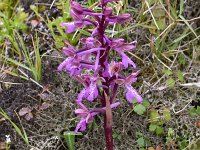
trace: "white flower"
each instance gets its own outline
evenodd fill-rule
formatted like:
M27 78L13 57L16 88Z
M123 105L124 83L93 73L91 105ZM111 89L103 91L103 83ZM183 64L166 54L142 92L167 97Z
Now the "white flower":
M3 21L0 21L0 26L2 26L4 24Z
M6 143L8 144L11 143L10 135L5 135L6 139Z

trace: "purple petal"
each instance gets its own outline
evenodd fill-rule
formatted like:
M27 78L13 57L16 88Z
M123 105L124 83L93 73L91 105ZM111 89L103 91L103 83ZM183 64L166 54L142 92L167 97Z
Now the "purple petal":
M82 68L81 70L80 66L73 66L69 68L66 69L70 72L70 76L76 76L81 74Z
M75 112L75 114L81 114L88 113L83 109L76 109Z
M120 102L116 102L110 105L111 107L111 109L115 108L120 105ZM101 108L105 111L106 109L106 107Z
M85 131L86 129L86 121L83 119L81 119L79 123L77 125L75 131L76 134L80 128L80 131Z
M122 24L126 22L131 20L131 15L127 13L125 14L124 14L117 16L110 16L106 18L106 21L109 22L115 23Z
M75 55L75 50L71 48L63 47L63 53L67 56L71 56L71 57Z
M77 101L78 103L83 101L82 100L84 97L85 99L85 93L86 95L85 90L84 88L78 95L78 97Z
M112 104L111 103L111 108L115 108L120 105L120 102L116 102Z
M88 114L88 112L83 109L76 109L75 112L75 114L83 119L87 118Z
M74 32L76 30L76 26L74 22L70 22L68 23L61 23L60 26L62 27L66 27L66 33L68 34Z
M62 69L68 65L70 63L71 59L69 58L65 59L58 67L58 71L62 71Z
M105 16L109 16L112 15L112 9L113 8L109 7L107 8L106 8L104 12L103 12Z
M95 72L97 69L99 64L100 52L99 50L97 53L95 64L95 68L94 66Z
M124 84L129 84L129 85L134 82L136 82L137 78L136 78L140 71L141 70L138 71L133 73L127 77L126 78L126 82L125 80L126 83Z
M121 38L117 38L119 39L115 39L111 41L110 46L113 48L118 47L126 42L123 41L125 40Z
M87 119L85 119L87 124L93 122L94 119L92 115L89 113L86 118Z
M130 85L127 85L126 88L127 89L126 98L128 101L128 102L132 103L134 98L140 103L143 101L142 97L138 94L136 90Z
M90 101L93 101L96 97L97 99L98 93L98 91L96 83L91 83L87 90L88 97L86 98Z
M92 69L94 69L94 65L90 64L87 64L81 63L81 68Z
M80 56L92 53L93 52L95 52L101 50L105 50L105 48L91 48L93 49L88 49L83 51L77 52L77 55Z
M71 9L78 14L82 14L83 13L83 9L79 3L74 1L71 1Z
M128 64L132 65L133 68L136 68L136 66L134 62L126 55L123 53L122 54L122 63L126 69L128 66Z
M124 51L129 51L136 48L136 45L132 44L127 44L129 43L125 44L124 44L118 47L119 50Z

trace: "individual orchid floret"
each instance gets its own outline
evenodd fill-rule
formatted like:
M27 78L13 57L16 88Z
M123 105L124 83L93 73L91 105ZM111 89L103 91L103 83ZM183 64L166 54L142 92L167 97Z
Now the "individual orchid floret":
M116 40L112 40L110 43L110 47L116 51L117 51L119 55L121 55L122 59L122 63L126 69L127 68L128 68L129 63L133 68L136 68L136 65L135 64L124 52L128 51L133 50L136 48L136 43L135 41L130 43L126 43L125 44L124 39L114 39Z
M98 85L99 81L103 82L101 81L105 82L105 79L101 77L95 77L87 75L86 76L85 74L84 79L79 78L81 77L76 76L76 79L81 82L84 86L84 89L79 93L78 97L77 102L81 102L83 98L87 98L89 101L93 101L96 97L97 98L99 92L98 91Z
M116 79L115 82L120 85L124 85L126 89L126 99L127 99L129 103L133 103L133 99L135 99L140 103L142 103L143 99L138 93L132 86L131 84L135 82L136 82L137 78L136 77L139 73L139 71L138 71L134 73L133 73L124 79Z
M81 118L80 122L77 124L75 131L77 133L80 128L80 131L85 131L86 129L86 125L94 121L92 120L95 118L92 118L100 112L94 112L90 113L90 111L81 103L79 103L79 107L81 108L75 110L75 114Z
M105 113L106 109L106 107L100 108L95 108L91 110L90 110L87 108L86 107L84 104L80 103L78 103L78 104L80 108L76 109L75 112L76 115L81 118L80 122L78 123L76 127L75 132L76 133L79 131L77 130L84 131L86 130L87 123L88 124L90 123L93 122L94 118L94 116L100 113ZM121 104L118 102L114 102L116 103L111 104L111 107L112 109L117 107L117 106Z

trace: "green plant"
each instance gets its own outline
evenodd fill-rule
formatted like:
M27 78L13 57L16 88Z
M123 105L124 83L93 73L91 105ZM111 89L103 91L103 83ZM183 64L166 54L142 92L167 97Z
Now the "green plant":
M176 72L172 72L172 71L167 69L163 69L162 72L167 76L166 85L168 87L173 88L175 86L176 82L183 82L184 81L184 77L183 72L179 70Z
M81 133L77 133L70 131L69 132L67 131L63 133L63 135L69 149L70 150L75 150L75 136L78 136L83 134Z
M120 133L114 132L112 136L114 137L112 138L120 141L122 138Z
M194 107L189 110L189 115L192 117L196 117L200 115L200 106L197 106L197 108Z
M133 102L133 104L136 104L133 106L133 110L139 115L142 115L146 112L147 108L148 106L149 108L150 104L148 100L144 99L142 103L138 104L137 102L138 101L134 99Z
M18 134L24 141L27 145L29 145L29 141L25 130L22 125L22 130L14 123L4 111L0 106L0 115L1 115L7 120L8 120L15 129Z
M139 150L144 150L151 144L149 140L146 138L145 137L141 132L136 132L136 136L137 140L136 140L138 147L139 145Z
M168 108L164 108L164 109L160 111L163 113L159 114L157 110L154 109L150 110L150 117L149 115L150 120L149 131L152 132L156 133L158 135L162 135L164 132L164 128L162 127L164 123L166 123L171 120L171 114L169 109Z
M33 49L33 53L30 53L28 49L26 47L20 35L16 32L15 35L15 39L11 41L14 46L15 49L20 52L19 54L21 55L18 60L13 58L6 55L0 55L0 57L4 58L4 63L5 63L13 67L12 71L6 70L6 73L8 73L14 76L18 76L24 79L34 81L35 83L41 79L41 66L42 68L41 60L41 56L39 50L39 38L37 34L36 34L35 38L35 42L32 37ZM34 80L29 77L23 70L24 69L32 74ZM23 57L25 59L22 59L22 55ZM20 75L21 74L23 75Z
M0 2L0 43L2 44L6 38L12 38L14 30L19 30L24 31L28 28L27 27L25 23L25 19L26 20L28 16L27 12L26 14L21 7L17 8L19 0L14 2L15 1L9 0L3 0L3 2Z

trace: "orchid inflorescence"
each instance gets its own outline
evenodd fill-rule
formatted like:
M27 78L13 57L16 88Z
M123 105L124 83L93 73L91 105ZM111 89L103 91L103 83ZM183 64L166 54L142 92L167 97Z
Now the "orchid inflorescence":
M132 83L136 82L139 71L134 72L126 77L120 73L125 69L126 69L130 66L134 69L136 69L136 65L126 54L126 52L130 52L136 48L136 41L127 44L123 38L109 38L105 31L109 27L115 24L122 24L126 22L131 20L131 15L127 13L120 15L114 15L111 7L108 7L108 4L118 0L102 0L95 5L101 8L101 12L95 11L91 9L84 8L78 3L72 0L71 3L71 15L75 21L67 23L61 23L60 25L66 28L66 33L69 34L73 32L77 31L78 28L87 28L90 33L91 30L91 36L80 39L80 48L78 49L65 41L66 47L63 48L63 53L68 57L59 65L58 69L59 71L64 70L69 72L70 76L73 76L76 80L82 84L84 88L82 90L78 95L78 97L76 101L79 108L75 110L75 113L81 118L79 122L76 127L75 132L82 131L86 131L86 125L92 122L95 115L97 115L101 113L104 114L104 124L107 148L112 150L112 123L111 125L112 116L111 109L115 108L121 103L116 101L115 97L116 97L118 86L124 86L126 90L126 98L129 103L132 103L133 99L135 99L140 103L142 102L142 98L132 86ZM93 102L97 100L101 100L102 108L97 108L89 109L83 104L84 100L89 100L87 101ZM121 58L121 62L117 62L113 60L109 57L110 51L116 51Z

